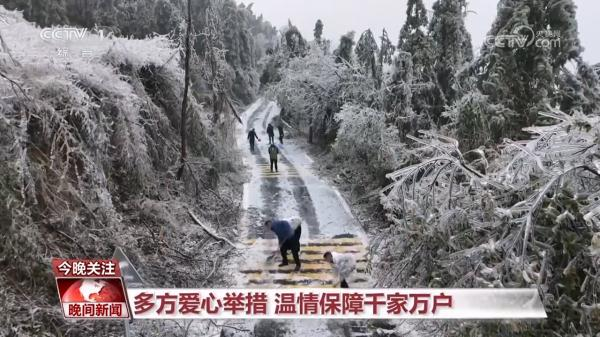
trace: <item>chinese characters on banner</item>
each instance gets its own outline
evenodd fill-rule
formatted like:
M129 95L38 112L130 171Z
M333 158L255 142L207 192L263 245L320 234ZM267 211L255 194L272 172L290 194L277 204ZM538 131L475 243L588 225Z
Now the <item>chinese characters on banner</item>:
M247 316L256 318L269 316L273 313L278 316L317 316L321 317L364 316L376 317L381 314L402 316L409 315L433 315L444 308L452 308L452 297L438 292L419 293L377 292L356 290L351 292L342 292L334 290L324 291L312 291L308 290L298 292L276 291L228 291L224 293L218 290L190 291L169 290L149 291L136 292L132 302L134 317L152 316L177 317L198 317Z
M314 318L357 319L506 319L527 319L545 318L546 314L536 289L346 289L297 288L293 289L129 289L128 293L133 319L203 319L208 318L231 319L308 319Z
M547 317L537 289L336 289L326 288L262 289L183 289L137 288L125 290L118 260L53 259L52 266L56 279L59 296L65 318L92 319L102 318L123 319L131 317L135 319L349 319L542 319Z
M127 303L127 298L122 281L118 263L114 260L53 259L52 267L56 280L59 297L65 318L107 318L118 319L129 318L129 309Z

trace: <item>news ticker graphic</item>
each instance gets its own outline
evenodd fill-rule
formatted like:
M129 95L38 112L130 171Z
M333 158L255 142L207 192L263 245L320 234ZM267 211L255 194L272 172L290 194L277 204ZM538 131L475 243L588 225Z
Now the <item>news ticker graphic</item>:
M59 297L65 318L75 319L124 319L128 318L139 319L364 319L543 319L547 317L537 289L343 289L321 288L231 289L192 289L136 288L125 289L119 260L53 259L52 266L56 279Z
M320 288L265 289L128 289L128 294L134 319L206 319L210 318L227 319L415 319L543 319L547 317L538 293L537 289L342 289Z
M61 259L52 259L52 267L56 280L59 297L65 318L112 319L124 319L130 317L127 302L127 298L121 276L119 264L116 260L109 260Z

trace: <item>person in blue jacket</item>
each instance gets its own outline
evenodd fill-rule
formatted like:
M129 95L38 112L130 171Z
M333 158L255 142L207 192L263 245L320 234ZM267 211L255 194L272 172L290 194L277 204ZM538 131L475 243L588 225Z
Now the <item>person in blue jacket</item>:
M265 222L265 226L275 233L279 242L280 251L282 258L282 263L278 266L280 267L288 265L287 251L291 249L296 266L294 271L299 271L301 267L299 256L301 231L301 220L296 218L289 221L283 220L268 220Z

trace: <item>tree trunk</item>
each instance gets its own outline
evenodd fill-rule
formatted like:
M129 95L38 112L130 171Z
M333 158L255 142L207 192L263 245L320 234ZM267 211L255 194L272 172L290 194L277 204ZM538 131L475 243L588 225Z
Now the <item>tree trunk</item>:
M191 46L191 33L192 29L191 6L191 0L187 0L188 13L186 34L185 39L185 68L183 100L182 105L180 130L181 138L181 165L176 176L179 181L182 177L187 157L187 135L186 128L188 104L188 95L190 80L190 72Z
M309 144L312 144L313 142L313 129L312 116L309 121L309 131L308 140Z

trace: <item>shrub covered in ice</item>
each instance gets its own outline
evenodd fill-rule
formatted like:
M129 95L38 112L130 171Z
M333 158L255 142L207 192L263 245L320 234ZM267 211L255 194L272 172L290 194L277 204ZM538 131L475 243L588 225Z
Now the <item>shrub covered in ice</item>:
M383 190L381 199L390 221L397 224L385 232L381 279L384 286L502 287L538 287L550 318L538 328L564 336L584 331L591 335L600 323L597 304L600 286L600 260L597 255L600 183L600 120L599 116L569 115L549 108L543 115L554 120L555 125L525 129L534 135L533 140L518 142L505 140L500 155L481 149L462 153L456 140L430 133L423 133L421 138L410 137L420 145L423 159L420 163L392 172L387 177L394 181ZM505 325L479 325L463 324L454 333L485 336L502 331L515 331L525 328L519 324L513 328Z
M23 20L17 12L7 11L0 5L2 44L0 51L0 200L0 255L3 272L0 278L0 303L10 303L5 314L0 316L0 327L14 327L16 335L54 335L46 330L61 318L49 265L49 257L110 257L115 246L126 247L131 256L147 263L146 277L166 285L183 285L185 273L202 282L214 267L207 250L200 254L205 233L200 229L190 229L187 209L197 209L198 214L210 214L210 208L196 207L207 198L215 198L201 193L206 183L215 186L214 166L229 158L214 146L213 137L226 141L212 125L201 105L192 96L188 123L190 160L183 181L175 181L173 172L178 165L179 151L179 132L183 76L179 58L180 52L166 37L158 36L142 40L103 37L91 34L72 40L41 39L41 29ZM74 325L69 328L71 335L89 335L88 325ZM191 271L187 263L174 263L173 259L197 257ZM101 330L104 336L111 335L111 324ZM162 271L168 264L172 272L166 277ZM160 264L160 271L152 268Z

